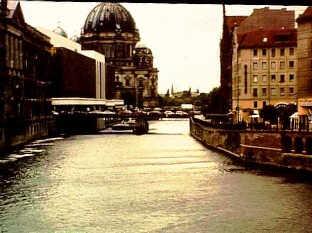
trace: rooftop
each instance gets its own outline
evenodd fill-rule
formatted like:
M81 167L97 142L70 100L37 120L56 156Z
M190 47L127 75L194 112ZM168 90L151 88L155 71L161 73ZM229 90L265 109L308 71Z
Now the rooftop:
M238 41L240 48L260 48L281 47L289 47L296 46L297 44L297 30L295 29L289 29L269 30L265 30L261 29L263 30L257 30L249 32L242 34L238 34Z

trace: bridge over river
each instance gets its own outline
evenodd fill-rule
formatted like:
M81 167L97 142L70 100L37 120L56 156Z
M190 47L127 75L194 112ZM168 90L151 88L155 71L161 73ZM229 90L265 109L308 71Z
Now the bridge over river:
M189 136L189 120L178 120L176 121L151 121L149 134L141 136L121 134L109 135L105 134L85 135L78 135L55 141L39 141L9 155L3 156L0 160L0 232L106 232L110 233L167 232L187 233L220 232L311 232L312 212L312 183L303 177L248 169L234 164L231 160L221 154L208 150Z

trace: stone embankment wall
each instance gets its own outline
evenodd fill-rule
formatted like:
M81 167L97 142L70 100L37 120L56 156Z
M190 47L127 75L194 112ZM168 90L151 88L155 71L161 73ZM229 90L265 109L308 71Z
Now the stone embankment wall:
M3 127L0 127L0 152L4 152L9 151L30 141L44 137L55 134L54 133L54 122L52 118L49 118L43 117L43 119L38 119L33 122L29 122L26 126L22 127L17 130L17 128L11 128L7 126Z
M218 129L207 127L198 120L190 119L190 132L192 136L201 142L206 146L224 152L233 158L243 162L274 167L308 171L312 173L312 154L306 153L310 151L310 140L312 140L312 133L285 132L269 131L229 130ZM300 139L302 143L296 144ZM298 150L298 144L300 148Z

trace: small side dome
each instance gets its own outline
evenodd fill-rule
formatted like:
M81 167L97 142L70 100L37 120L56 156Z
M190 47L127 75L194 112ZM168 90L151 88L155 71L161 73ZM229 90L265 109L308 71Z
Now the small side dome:
M135 66L140 67L152 67L153 65L153 57L151 49L150 49L144 45L140 43L138 43L135 48L133 57Z
M57 28L52 31L57 34L66 38L68 38L68 36L64 29L59 26L57 26Z
M135 47L136 48L147 48L147 47L144 43L140 42L138 42Z

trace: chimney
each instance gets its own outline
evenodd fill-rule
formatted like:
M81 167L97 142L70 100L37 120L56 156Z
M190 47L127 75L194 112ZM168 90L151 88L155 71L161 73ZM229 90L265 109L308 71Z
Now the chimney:
M0 7L0 16L3 17L7 16L8 13L7 2L8 4L7 0L1 0Z

